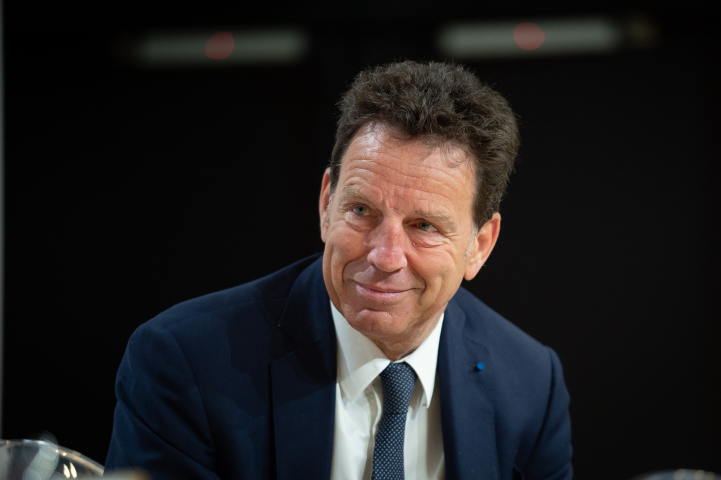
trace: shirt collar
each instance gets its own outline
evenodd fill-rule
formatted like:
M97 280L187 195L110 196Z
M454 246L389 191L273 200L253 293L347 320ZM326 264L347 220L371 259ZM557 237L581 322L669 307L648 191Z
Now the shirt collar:
M338 347L338 380L343 395L349 402L354 402L358 397L391 362L375 343L349 325L347 321L331 302L332 317L335 325ZM416 350L396 363L405 362L411 366L420 380L424 397L421 403L429 408L435 384L438 350L441 330L444 314L442 314L437 324L432 332Z

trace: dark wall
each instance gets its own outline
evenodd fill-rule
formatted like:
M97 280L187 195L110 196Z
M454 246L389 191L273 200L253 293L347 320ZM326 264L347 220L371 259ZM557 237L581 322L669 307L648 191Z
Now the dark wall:
M313 37L309 58L297 66L208 70L170 69L153 71L123 66L111 53L120 36L155 28L273 24L272 11L252 21L237 11L164 16L158 11L115 14L109 6L100 16L77 17L54 6L44 10L10 5L6 11L6 244L4 438L28 438L50 430L63 445L103 461L112 429L114 375L131 332L140 324L177 302L254 279L323 248L318 235L317 200L321 175L332 148L335 101L354 74L368 65L398 59L443 59L433 48L433 32L445 20L460 18L458 13L415 10L406 22L399 6L380 19L331 11L279 11L278 21L304 23ZM509 319L560 354L571 396L577 479L627 478L644 471L665 468L721 469L719 314L719 153L719 80L711 35L713 24L691 10L672 12L648 9L662 27L662 43L651 49L598 56L471 64L479 76L507 96L521 119L523 142L520 160L502 208L503 228L497 249L469 289ZM584 12L551 5L544 11L537 6L524 10L471 11L465 19Z

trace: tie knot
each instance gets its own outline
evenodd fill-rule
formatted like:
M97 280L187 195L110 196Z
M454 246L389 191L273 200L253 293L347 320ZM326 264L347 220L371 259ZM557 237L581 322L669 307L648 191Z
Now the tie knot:
M383 393L383 405L384 413L395 414L406 414L415 385L416 379L416 375L412 367L405 363L391 363L380 375L382 383Z

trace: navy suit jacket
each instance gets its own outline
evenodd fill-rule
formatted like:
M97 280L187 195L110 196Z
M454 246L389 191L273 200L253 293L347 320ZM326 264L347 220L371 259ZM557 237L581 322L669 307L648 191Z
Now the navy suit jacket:
M117 376L114 427L106 469L137 467L147 470L155 479L321 479L330 477L333 440L336 385L336 339L329 301L322 274L322 256L313 256L254 282L179 304L139 327L130 340ZM437 362L447 479L568 479L572 478L569 399L558 358L550 348L541 345L461 288L446 307Z

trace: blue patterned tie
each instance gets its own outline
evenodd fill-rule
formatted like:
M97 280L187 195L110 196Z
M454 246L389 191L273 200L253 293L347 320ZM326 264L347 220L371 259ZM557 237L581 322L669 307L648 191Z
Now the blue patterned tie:
M406 419L410 400L416 381L416 375L412 368L407 363L392 363L380 374L383 391L383 414L376 434L373 461L373 480L404 480L404 440Z

